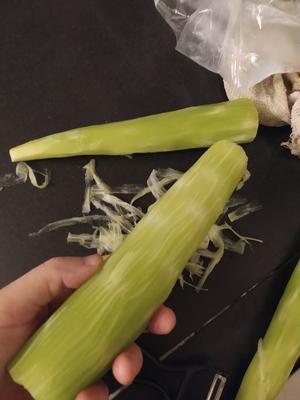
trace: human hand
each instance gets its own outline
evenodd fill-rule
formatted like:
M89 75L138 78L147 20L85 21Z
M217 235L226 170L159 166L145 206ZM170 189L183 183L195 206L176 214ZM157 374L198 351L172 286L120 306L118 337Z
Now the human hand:
M22 345L71 293L79 287L93 275L104 262L103 257L96 255L86 257L68 257L54 258L35 268L17 280L0 290L0 400L30 400L32 396L20 386L13 382L6 369L9 361ZM129 385L142 368L142 353L137 345L133 344L116 358L113 363L112 370L115 377L122 385ZM161 306L156 312L149 324L148 330L153 333L160 334L167 334L174 328L176 321L175 313L167 307ZM108 388L103 384L96 384L79 393L75 400L108 400Z

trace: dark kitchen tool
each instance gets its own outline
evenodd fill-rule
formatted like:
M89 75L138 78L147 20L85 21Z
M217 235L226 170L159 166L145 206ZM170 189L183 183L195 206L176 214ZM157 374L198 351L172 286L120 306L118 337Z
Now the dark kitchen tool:
M226 374L224 372L212 367L193 363L182 363L179 365L169 365L158 360L145 350L143 350L144 362L143 370L130 388L121 388L118 393L124 392L120 398L130 399L130 390L141 390L144 399L145 394L154 392L155 399L160 400L220 400L227 380ZM112 399L118 397L116 394Z

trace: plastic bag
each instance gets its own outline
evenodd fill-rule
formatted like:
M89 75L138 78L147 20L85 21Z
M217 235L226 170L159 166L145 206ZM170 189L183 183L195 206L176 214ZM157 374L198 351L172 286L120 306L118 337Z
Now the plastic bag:
M176 49L199 64L214 72L219 73L228 84L237 88L241 91L246 90L274 73L300 72L300 0L177 0L154 0L158 10L173 29L177 38L177 44Z

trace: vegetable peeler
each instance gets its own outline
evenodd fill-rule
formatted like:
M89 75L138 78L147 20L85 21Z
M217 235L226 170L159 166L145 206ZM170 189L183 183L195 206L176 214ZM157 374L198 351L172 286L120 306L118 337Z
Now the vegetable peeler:
M117 397L121 400L131 398L130 392L134 389L135 397L140 390L140 397L144 399L148 399L147 394L153 400L220 400L225 388L227 377L225 373L216 368L195 363L182 363L179 365L169 365L159 361L147 351L143 349L144 362L143 369L139 376L130 387L126 387L122 388L111 397L111 400Z

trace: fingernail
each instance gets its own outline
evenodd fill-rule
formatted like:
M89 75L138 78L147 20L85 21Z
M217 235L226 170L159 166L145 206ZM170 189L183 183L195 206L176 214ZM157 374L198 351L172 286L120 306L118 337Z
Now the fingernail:
M99 254L95 254L93 255L87 256L84 261L86 266L91 267L99 266L101 264L102 260L102 256L98 255Z

